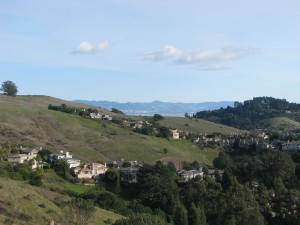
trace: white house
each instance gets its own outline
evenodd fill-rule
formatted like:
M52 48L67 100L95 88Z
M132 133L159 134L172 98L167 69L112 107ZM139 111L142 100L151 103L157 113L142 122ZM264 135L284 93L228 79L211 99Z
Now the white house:
M170 130L171 135L174 140L175 138L175 140L180 138L179 133L177 129L173 129L175 130Z
M198 169L200 170L181 170L177 173L179 176L184 178L184 181L188 181L189 180L197 177L198 176L203 177L204 173L202 170L202 168Z
M93 119L101 119L102 117L102 115L98 113L90 113L90 117Z
M107 169L106 164L94 163L87 163L82 166L78 166L73 168L72 171L75 176L81 179L90 179L92 178L97 179L99 176L104 175L108 168Z
M112 117L108 115L104 115L103 117L102 115L102 120L111 121L113 118Z
M62 159L66 159L70 167L71 168L76 167L80 165L80 160L76 159L73 159L73 156L69 154L69 152L60 151L60 153L56 154L51 154L50 157L50 162L53 163L57 160Z

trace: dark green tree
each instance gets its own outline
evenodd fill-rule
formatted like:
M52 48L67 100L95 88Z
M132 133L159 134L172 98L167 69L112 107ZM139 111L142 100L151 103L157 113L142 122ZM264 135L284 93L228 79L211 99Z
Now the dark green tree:
M35 171L34 171L32 172L31 173L29 179L29 183L32 185L41 187L43 185L42 180L42 175L39 173Z
M12 149L10 144L7 142L6 142L0 145L0 161L6 160L10 153Z
M112 107L111 112L119 114L121 114L125 115L125 113L120 110L116 109L117 108L113 108Z
M220 152L218 156L213 162L213 163L215 167L220 169L229 168L231 167L231 160L229 156L225 153L224 152Z
M165 118L161 115L159 114L154 114L153 119L154 121L158 121L163 119Z
M130 168L131 167L131 163L127 161L125 161L122 166L125 168Z
M192 203L189 212L189 225L207 225L206 220L206 218L204 210L202 207L196 207L194 203Z
M70 179L71 177L69 165L66 159L60 159L56 161L55 161L54 165L54 169L57 174L61 177L65 179Z
M182 204L178 204L175 211L174 220L174 224L177 225L188 225L188 214L186 209Z
M11 81L6 81L2 83L2 86L0 90L4 92L5 95L13 96L17 96L16 95L18 91L18 89L16 85L16 84Z
M120 173L118 169L112 168L108 170L107 170L105 174L104 178L106 182L106 187L111 191L115 193L119 193L120 191Z

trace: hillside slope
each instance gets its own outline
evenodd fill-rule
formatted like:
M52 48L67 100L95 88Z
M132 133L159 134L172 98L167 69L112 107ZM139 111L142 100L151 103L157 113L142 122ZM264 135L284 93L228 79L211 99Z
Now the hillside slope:
M165 117L165 119L159 121L160 124L167 127L174 128L178 129L185 132L202 133L209 133L218 132L223 134L236 133L242 132L241 130L231 127L224 125L219 124L204 120L191 118L192 119L185 118L169 117Z
M32 186L22 181L16 181L0 177L0 224L36 225L48 225L53 220L60 223L64 221L64 212L58 205L60 202L69 201L69 197L45 189ZM104 225L106 220L114 221L119 218L121 218L121 216L99 208L96 208L96 212L89 222L96 225Z
M192 143L183 141L170 141L163 139L137 134L122 128L106 123L99 122L84 118L77 115L73 115L47 109L48 104L57 105L65 104L74 107L89 107L83 105L45 96L22 96L12 97L0 95L0 142L8 141L14 144L33 147L40 146L54 151L63 150L70 150L74 156L84 161L102 161L112 159L120 159L152 161L162 159L197 160L201 162L211 163L212 159L217 155L217 152L211 151L200 151L198 147ZM104 113L115 116L107 111L101 111ZM165 148L168 152L164 153Z

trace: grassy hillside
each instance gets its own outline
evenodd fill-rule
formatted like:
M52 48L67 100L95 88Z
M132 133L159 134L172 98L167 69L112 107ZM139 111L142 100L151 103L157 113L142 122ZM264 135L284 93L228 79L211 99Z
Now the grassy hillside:
M265 120L265 123L271 128L269 129L280 130L291 130L300 129L300 123L292 120L286 117L277 117L273 118Z
M159 121L160 124L167 127L180 129L179 130L181 131L197 133L207 133L218 132L224 134L234 133L238 133L242 131L225 125L215 124L217 123L215 123L200 119L196 119L192 118L193 119L174 117L165 117L165 119Z
M69 102L58 99L45 96L22 96L12 97L0 95L0 120L1 124L0 131L0 142L9 141L14 144L33 147L40 146L54 151L63 150L69 150L78 158L84 161L102 161L112 159L132 159L148 161L163 159L197 160L201 162L211 163L212 159L217 155L217 151L201 151L195 144L185 141L170 141L163 139L137 134L110 124L95 121L81 117L77 115L73 115L47 109L48 104L57 105L65 104L68 106L89 108L87 106L81 105L73 102ZM102 113L113 115L113 114L103 110ZM163 153L166 147L168 153Z
M0 224L36 225L49 224L53 220L56 222L62 222L64 218L64 213L62 209L56 205L60 202L70 200L69 197L41 188L36 187L29 185L24 182L16 181L0 177ZM106 220L114 221L119 218L121 218L121 216L96 207L96 211L93 217L90 221L90 224L100 225L104 225Z

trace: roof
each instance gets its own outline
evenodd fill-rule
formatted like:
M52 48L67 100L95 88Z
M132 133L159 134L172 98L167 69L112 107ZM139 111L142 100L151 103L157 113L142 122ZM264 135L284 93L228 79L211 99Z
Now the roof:
M40 151L38 149L24 148L22 148L21 151L25 153L37 153Z
M15 158L28 157L28 155L24 154L15 154L17 155L12 155L7 158Z

